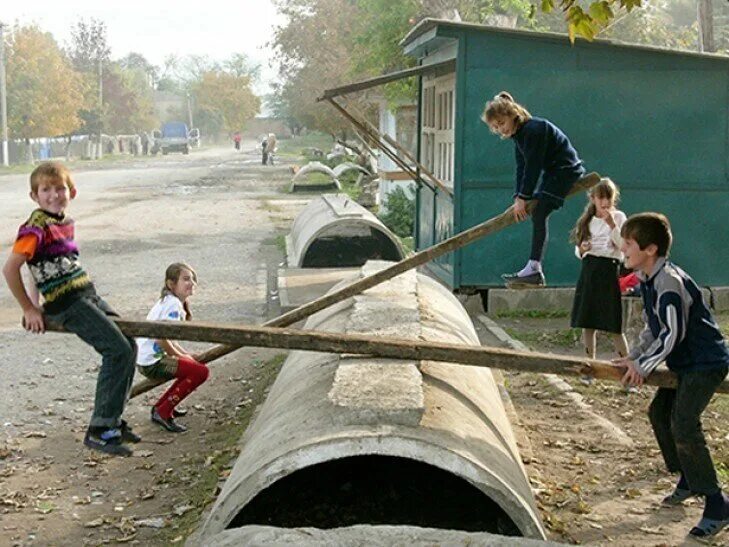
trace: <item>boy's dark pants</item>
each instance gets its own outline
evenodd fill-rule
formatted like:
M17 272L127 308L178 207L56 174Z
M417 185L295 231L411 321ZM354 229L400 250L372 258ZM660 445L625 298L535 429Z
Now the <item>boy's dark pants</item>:
M696 494L706 495L713 494L720 490L712 460L709 453L701 426L700 417L719 385L727 375L728 368L724 367L683 373L678 375L678 384L677 389L659 388L649 408L649 417L666 465L670 472L682 472L688 483L690 490Z
M47 314L50 319L76 335L102 355L102 361L97 380L94 408L90 425L96 427L116 427L120 425L122 415L132 384L136 358L136 345L133 339L127 338L108 316L118 316L105 301L96 295L77 299L65 309L57 314Z

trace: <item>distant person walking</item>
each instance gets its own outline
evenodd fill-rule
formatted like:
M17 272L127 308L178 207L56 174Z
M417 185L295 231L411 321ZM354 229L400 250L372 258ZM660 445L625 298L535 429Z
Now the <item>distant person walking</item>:
M264 165L274 165L274 155L276 151L277 143L276 137L274 133L269 133L266 139L265 151L266 155L266 161L264 161Z
M236 131L233 136L233 140L235 149L236 151L240 151L241 147L241 133Z

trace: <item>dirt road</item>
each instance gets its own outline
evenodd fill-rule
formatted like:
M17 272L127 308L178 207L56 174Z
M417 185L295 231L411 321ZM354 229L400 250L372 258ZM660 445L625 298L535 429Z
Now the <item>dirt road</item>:
M280 361L275 351L240 351L215 364L209 381L188 400L190 432L176 437L165 433L148 422L153 395L140 397L130 403L126 418L144 438L131 462L98 457L80 444L90 415L99 357L73 336L54 334L31 336L19 327L19 310L3 281L0 285L0 360L3 381L0 385L0 545L67 545L96 544L116 537L147 544L167 544L183 534L186 520L192 521L214 490L234 453L233 444ZM266 314L266 272L283 258L275 238L290 222L301 203L279 192L291 178L285 166L261 167L252 142L245 142L241 153L226 149L206 149L187 156L177 155L102 165L100 169L74 172L79 194L68 210L76 220L82 260L104 298L123 316L143 318L158 296L167 264L185 260L196 269L201 283L192 304L197 319L260 324ZM19 224L25 220L35 204L28 198L28 175L0 176L0 259L4 262ZM133 522L152 517L146 527ZM200 504L188 502L193 492ZM262 370L265 361L272 361L272 366ZM224 449L211 453L210 445Z

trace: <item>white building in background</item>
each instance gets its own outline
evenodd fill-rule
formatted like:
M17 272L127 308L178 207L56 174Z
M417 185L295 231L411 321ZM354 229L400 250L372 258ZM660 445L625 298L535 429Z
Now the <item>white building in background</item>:
M377 102L379 109L379 130L381 134L389 136L416 157L417 108L415 104L404 104L398 105L391 109L385 99L381 98ZM414 197L415 182L404 172L386 155L380 151L378 158L378 173L380 180L377 202L381 211L386 210L387 196L398 187L411 189Z

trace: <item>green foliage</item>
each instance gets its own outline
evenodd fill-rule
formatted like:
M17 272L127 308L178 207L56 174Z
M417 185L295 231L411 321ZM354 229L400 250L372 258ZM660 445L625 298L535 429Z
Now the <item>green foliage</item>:
M11 137L29 138L69 134L79 127L82 122L78 115L84 104L84 80L72 67L50 33L44 32L34 25L30 26L15 26L8 38L7 49L7 94L8 124Z
M415 214L415 200L412 192L399 187L388 194L385 213L379 215L383 223L393 232L400 237L404 238L413 235Z

